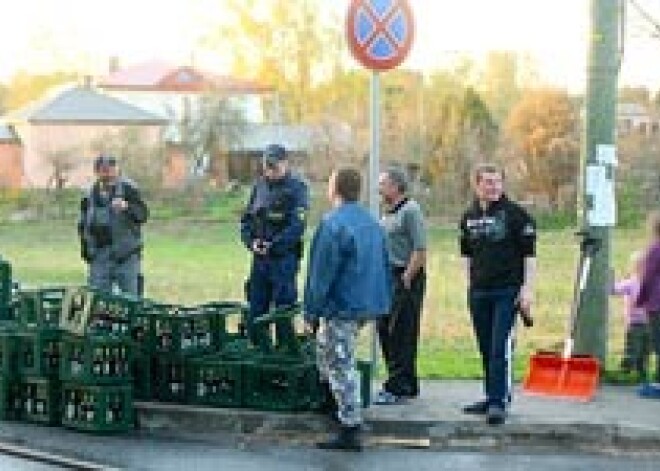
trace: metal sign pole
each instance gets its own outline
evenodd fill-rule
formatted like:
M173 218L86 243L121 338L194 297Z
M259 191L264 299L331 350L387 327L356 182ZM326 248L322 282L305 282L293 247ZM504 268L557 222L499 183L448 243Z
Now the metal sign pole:
M369 207L371 212L375 218L379 219L379 204L378 183L380 159L380 121L381 117L380 108L380 73L372 70L371 81L370 116L371 126L371 149L369 161ZM378 364L378 342L376 320L372 324L371 360L372 378L375 377Z
M390 70L401 64L408 54L412 45L414 36L414 24L412 11L407 0L391 0L385 3L380 0L351 0L346 19L346 35L351 52L356 60L372 71L371 80L371 104L370 108L371 130L371 148L368 173L369 193L369 208L374 217L379 218L379 203L378 186L380 151L380 72ZM378 353L378 343L376 322L373 322L372 329L371 356L371 371L374 378L377 369Z

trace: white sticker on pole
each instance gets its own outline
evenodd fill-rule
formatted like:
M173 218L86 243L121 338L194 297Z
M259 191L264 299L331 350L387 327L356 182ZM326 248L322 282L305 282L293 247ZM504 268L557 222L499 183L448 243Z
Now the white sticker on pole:
M616 154L616 146L608 144L601 144L597 145L596 154L596 158L598 163L602 165L609 165L615 167L618 165L618 162Z
M585 193L591 197L590 206L587 210L587 221L590 226L610 227L615 225L616 215L616 205L613 179L607 177L608 172L606 168L600 165L588 165L586 170Z

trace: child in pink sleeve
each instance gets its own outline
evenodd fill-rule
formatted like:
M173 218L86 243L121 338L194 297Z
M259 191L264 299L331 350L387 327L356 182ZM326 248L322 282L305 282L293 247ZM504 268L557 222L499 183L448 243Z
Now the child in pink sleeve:
M624 302L625 340L623 357L621 363L621 369L626 373L634 371L638 374L639 380L644 384L647 380L647 373L650 350L650 337L647 314L645 309L635 306L640 288L640 280L644 267L644 258L641 252L636 252L631 255L631 274L626 278L615 282L611 290L611 295L623 296Z

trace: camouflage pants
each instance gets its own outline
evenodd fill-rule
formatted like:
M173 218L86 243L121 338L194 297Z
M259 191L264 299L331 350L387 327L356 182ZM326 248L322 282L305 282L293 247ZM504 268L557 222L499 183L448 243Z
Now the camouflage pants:
M356 365L356 345L358 330L358 322L334 319L321 319L317 336L317 363L322 381L328 382L334 398L338 405L338 418L343 425L350 426L360 425L362 423L359 374Z

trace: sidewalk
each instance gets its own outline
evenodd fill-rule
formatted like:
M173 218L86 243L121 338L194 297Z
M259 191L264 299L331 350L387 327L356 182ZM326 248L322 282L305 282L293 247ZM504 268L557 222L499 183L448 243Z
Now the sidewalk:
M660 453L660 400L639 398L631 386L603 386L591 403L578 403L564 400L526 396L516 388L513 406L506 425L496 427L486 425L483 418L461 414L462 405L481 398L481 383L476 381L427 381L422 384L420 397L405 404L388 406L372 406L364 412L372 440L392 439L415 440L419 445L439 449L497 449L521 447L560 448L564 453L573 450L610 451L647 451ZM287 414L227 409L194 408L186 406L140 403L138 409L141 427L146 432L188 435L234 432L265 436L310 436L326 432L329 427L328 421L320 415L307 413Z

